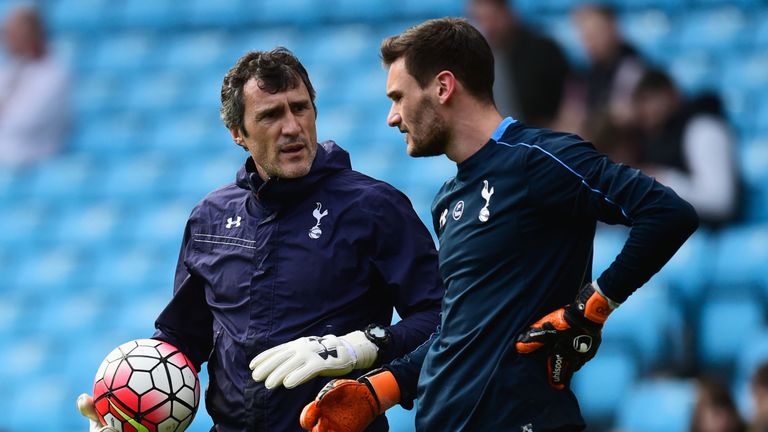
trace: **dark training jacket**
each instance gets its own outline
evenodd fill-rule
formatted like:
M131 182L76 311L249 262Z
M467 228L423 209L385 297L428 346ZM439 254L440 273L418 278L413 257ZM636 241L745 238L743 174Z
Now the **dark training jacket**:
M614 262L596 280L607 297L620 303L658 271L697 227L698 218L692 207L669 189L639 171L613 162L575 135L528 127L507 117L483 147L459 165L456 177L447 181L437 195L432 208L434 226L440 241L440 272L446 285L441 330L419 349L387 366L400 384L403 404L407 406L417 395L417 431L546 431L564 428L577 431L585 426L572 390L557 390L548 385L545 350L522 356L515 351L516 336L541 317L572 302L581 286L592 280L593 243L597 221L632 226L628 240Z
M395 308L403 320L390 327L392 341L388 348L379 352L378 362L387 362L410 351L427 339L437 326L443 290L437 267L437 253L432 239L404 194L387 184L352 170L347 152L332 142L320 143L310 173L303 178L261 180L250 157L237 174L237 181L211 193L193 210L186 226L174 283L174 296L157 319L155 337L173 344L186 353L197 367L207 360L210 381L206 394L207 409L221 432L244 431L300 431L299 414L330 378L317 378L290 390L281 387L271 391L252 380L248 366L251 359L266 349L305 336L332 334L339 336L374 323L389 326ZM382 417L368 430L386 430L386 420ZM348 377L357 377L365 371L356 371Z

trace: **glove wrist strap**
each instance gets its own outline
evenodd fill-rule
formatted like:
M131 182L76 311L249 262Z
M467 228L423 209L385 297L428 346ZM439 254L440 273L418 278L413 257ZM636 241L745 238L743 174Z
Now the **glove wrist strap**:
M376 398L379 404L379 410L378 414L381 414L398 403L401 396L398 384L393 374L390 371L381 369L362 376L359 380L365 383L369 388Z
M372 367L378 356L378 347L366 337L362 331L354 331L339 338L349 352L354 361L354 369L366 369Z
M604 324L611 312L619 306L619 303L614 302L604 295L596 282L586 284L579 292L576 301L576 306L586 319L600 325Z

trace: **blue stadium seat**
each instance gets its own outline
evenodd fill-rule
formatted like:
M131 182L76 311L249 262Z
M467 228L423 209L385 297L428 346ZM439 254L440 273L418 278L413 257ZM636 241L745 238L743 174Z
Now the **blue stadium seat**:
M765 92L768 88L768 53L762 52L758 50L753 53L738 50L733 53L724 57L724 62L723 71L720 77L719 88L723 91L730 88L748 92Z
M701 306L700 316L697 330L698 342L698 357L705 366L719 368L728 371L733 367L739 350L752 341L753 332L765 325L764 310L764 304L758 296L729 293L726 287L722 290L708 298Z
M116 22L115 10L113 2L106 0L56 0L51 2L49 7L45 9L44 13L47 23L54 32L69 31L76 31L84 33L98 33L103 30L112 29Z
M628 228L617 225L613 226L604 224L599 224L597 228L593 245L593 259L592 274L593 278L597 278L602 272L606 270L615 259L623 247L628 237Z
M688 381L658 379L660 380L643 381L629 390L627 398L618 403L618 409L617 428L625 432L686 432L688 428L695 400L695 387L693 383Z
M58 244L73 245L80 248L98 247L106 243L115 236L115 233L122 224L125 207L114 203L100 200L92 203L76 202L57 211L58 216L50 235L50 240Z
M162 69L188 71L187 73L193 73L217 66L227 68L235 62L236 58L228 58L230 40L226 32L218 31L201 31L189 34L180 34L164 42L164 49L156 52L158 64Z
M667 367L674 366L681 358L684 345L684 333L683 320L680 309L672 301L668 287L658 283L649 283L634 292L612 315L603 332L603 340L605 345L625 346L637 351L638 365L644 372L657 367Z
M207 110L191 109L175 111L171 114L156 118L151 128L147 132L147 140L150 148L156 151L178 157L188 152L214 151L218 149L224 150L223 144L209 141L209 131L214 129L226 134L226 130L221 121L217 110Z
M639 376L640 370L634 351L613 345L602 345L597 356L576 373L572 381L571 388L578 398L580 407L587 424L599 423L604 424L611 423L619 407L619 401L623 401Z
M675 300L681 300L689 312L696 308L708 284L714 258L711 252L713 240L709 234L700 229L691 236L659 272L651 280L669 286Z
M248 14L242 12L253 5L249 2L240 0L219 0L212 2L209 0L189 0L174 6L178 7L181 6L184 8L181 14L183 22L192 26L201 27L231 27L246 24L249 18Z
M394 432L415 432L415 423L416 409L408 410L403 409L400 405L397 405L386 412L386 416L388 420L390 430Z
M695 10L680 17L680 31L676 38L680 51L703 50L721 53L729 52L746 46L748 42L748 21L743 10L732 6L725 6L712 9Z
M749 288L762 289L762 295L768 292L768 275L765 264L768 260L768 225L741 226L723 229L717 238L715 254L714 271L711 276L711 282L714 287L721 287L725 290L740 286Z
M94 159L88 155L63 155L58 157L44 161L29 172L29 176L26 183L19 186L21 193L46 201L76 199L89 194L91 184L91 175L94 170Z
M149 61L158 49L165 46L155 41L150 31L133 31L106 35L94 41L95 46L88 56L84 56L85 62L84 66L90 70L95 69L102 73L106 71L144 73L149 71Z
M147 149L149 145L146 139L142 139L140 133L147 128L147 121L135 112L116 112L112 113L94 114L86 117L76 128L71 139L71 149L77 153L92 156L101 163L112 160L116 163L124 163L139 152ZM96 166L92 174L103 174L103 170Z
M744 215L746 222L753 223L768 223L768 139L757 138L756 140L749 141L740 149L739 154L740 163L745 183L746 192L745 199L746 203L745 215Z
M176 9L176 2L169 0L154 0L150 1L142 0L125 0L120 7L117 7L119 25L125 28L132 29L139 28L137 29L147 28L161 30L168 30L180 27L183 22L182 17Z
M311 0L262 0L258 8L244 8L243 12L249 14L249 18L259 23L271 25L282 24L309 26L321 24L334 14L334 9L329 7L324 3Z
M736 382L749 382L753 375L760 366L768 362L768 334L767 329L763 327L754 330L749 339L749 343L745 344L739 348L734 377Z
M146 112L156 115L174 112L175 110L188 108L189 103L188 94L186 90L191 84L194 79L182 70L166 70L156 74L138 76L128 83L125 95L124 106L130 110L134 110Z
M716 61L708 50L696 48L673 57L669 64L670 72L681 89L687 93L694 95L704 90L717 88L717 79L719 75L718 67Z
M109 73L94 72L79 75L75 81L77 91L73 93L73 103L76 116L75 121L77 122L85 118L90 115L98 115L102 114L106 111L111 111L124 106L124 98L127 93L125 89L125 83L123 79L115 74Z
M672 42L672 23L668 13L658 9L642 9L638 11L623 14L619 17L621 28L628 41L638 48L641 53L652 61L666 63L669 58L672 54L669 49Z
M119 199L134 200L143 200L157 195L167 193L174 185L164 182L166 170L173 166L171 155L151 153L146 152L125 160L110 160L108 165L104 166L100 181L97 186L99 196L111 197Z
M365 22L369 23L388 22L402 14L398 7L392 7L392 3L387 0L370 0L365 2L361 2L357 0L334 0L331 8L335 9L332 19L341 22Z

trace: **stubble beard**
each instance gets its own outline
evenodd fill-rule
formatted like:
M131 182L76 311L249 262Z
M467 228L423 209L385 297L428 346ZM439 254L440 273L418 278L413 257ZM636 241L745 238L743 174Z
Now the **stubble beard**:
M419 102L417 110L418 115L414 118L413 127L421 132L418 137L409 131L412 144L409 150L410 157L425 157L438 156L444 154L446 145L450 138L450 132L445 121L437 112L433 103L426 96Z

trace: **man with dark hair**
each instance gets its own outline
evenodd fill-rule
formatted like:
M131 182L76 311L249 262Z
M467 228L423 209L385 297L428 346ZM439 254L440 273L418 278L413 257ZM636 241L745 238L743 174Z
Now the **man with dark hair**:
M297 420L301 410L333 375L355 377L373 366L400 356L420 345L437 326L443 290L437 270L437 257L434 243L405 196L391 186L352 170L348 154L332 141L317 143L314 91L303 65L287 50L282 48L267 52L251 52L242 57L223 79L221 116L234 141L250 153L234 182L212 192L193 210L186 227L174 283L174 296L157 319L155 338L169 342L186 354L198 368L207 360L210 381L206 394L206 405L218 432L301 430ZM92 402L86 394L78 401L82 412L92 415ZM370 427L373 431L388 430L383 418ZM394 307L403 319L391 326ZM94 417L92 431L100 427Z
M551 127L559 113L569 73L569 65L560 47L551 39L534 31L526 26L507 0L468 0L468 13L488 41L494 54L496 79L493 88L496 105L500 113L512 116L531 125L542 127Z
M446 285L441 328L419 349L356 380L333 380L301 414L302 427L316 431L359 431L396 402L410 408L417 397L416 430L423 431L577 431L585 428L577 402L569 387L571 375L596 354L602 328L609 314L658 271L697 227L695 210L671 191L633 168L613 163L577 136L531 127L499 114L492 101L477 95L490 93L493 83L493 60L484 37L464 20L448 18L427 21L383 41L381 55L389 69L386 90L392 104L387 123L406 134L407 153L412 156L444 154L458 165L456 177L447 181L432 203L433 225L440 242L440 272ZM593 241L597 220L632 226L625 248L607 270L594 280L591 274ZM412 62L414 52L435 53L429 61ZM461 78L475 71L484 78L481 83Z
M668 186L694 206L701 218L701 222L711 228L719 227L734 220L738 216L740 205L740 179L737 167L735 143L732 131L726 119L719 96L712 93L704 93L686 101L677 86L667 74L658 70L649 70L639 81L633 95L635 118L643 138L640 155L637 164L646 174L654 176L659 182Z

